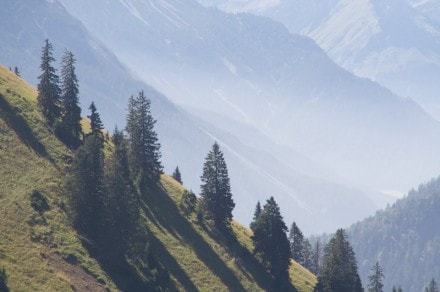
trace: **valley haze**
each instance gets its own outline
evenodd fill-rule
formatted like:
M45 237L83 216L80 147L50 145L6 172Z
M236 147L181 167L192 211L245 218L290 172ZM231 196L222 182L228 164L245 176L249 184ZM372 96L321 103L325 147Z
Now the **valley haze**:
M0 61L7 65L17 65L26 79L35 84L42 40L48 38L53 42L57 60L65 48L72 50L77 57L83 110L95 99L107 128L124 125L124 112L128 97L143 89L152 100L152 110L156 119L165 172L170 173L179 165L186 186L198 193L203 159L213 141L218 141L224 150L230 173L232 190L237 206L233 214L238 221L247 224L251 221L255 204L272 195L279 201L286 222L296 221L307 234L329 232L366 217L418 184L440 174L440 123L411 98L403 97L369 79L359 77L338 65L314 40L270 18L238 13L228 13L205 5L214 4L229 12L229 1L179 1L175 0L159 1L135 0L113 1L15 1L7 0L2 15L2 26L9 29L0 33L4 45L0 50ZM287 2L283 1L261 2L234 10L261 14ZM111 88L105 86L103 80L110 81Z

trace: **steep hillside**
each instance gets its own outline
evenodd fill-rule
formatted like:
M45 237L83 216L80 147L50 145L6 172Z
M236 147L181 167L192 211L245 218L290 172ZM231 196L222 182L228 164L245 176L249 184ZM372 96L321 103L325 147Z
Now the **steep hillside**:
M40 113L36 108L36 90L11 73L4 67L0 65L0 211L1 215L0 226L0 266L4 267L8 275L9 285L12 291L54 291L83 290L88 286L91 290L104 291L105 287L114 290L116 285L105 274L96 260L91 257L83 246L75 231L71 228L64 207L68 198L62 187L66 172L66 162L72 155L54 136L43 121ZM47 200L49 210L40 213L31 206L31 194L37 189ZM72 264L75 258L79 265Z
M68 216L68 198L64 188L67 166L73 155L54 136L44 122L36 105L36 90L0 65L0 212L2 216L0 223L0 267L5 267L11 291L92 291L117 290L124 286L119 277L113 273L108 274L107 270L83 247L87 240L80 238L70 224ZM181 199L184 188L169 177L163 175L159 186L142 199L143 222L149 230L150 246L153 254L171 276L170 290L216 290L255 291L268 289L271 282L267 273L251 254L252 247L249 230L235 221L233 227L235 238L226 238L207 225L199 223L194 213L187 214L181 206ZM290 273L294 285L300 291L311 291L317 279L312 274L292 261ZM30 196L36 189L42 196Z
M161 187L153 194L144 200L144 207L147 225L152 235L152 245L161 263L169 270L174 284L179 290L192 291L197 289L201 291L214 290L226 291L231 289L235 291L253 291L270 289L271 280L267 273L250 252L253 248L250 238L251 232L237 222L233 222L233 228L236 239L226 237L207 225L199 223L195 212L187 214L182 206L181 201L184 188L170 177L162 176ZM300 291L312 291L317 279L311 273L292 261L290 276L295 287Z
M348 232L358 260L360 274L364 283L367 283L367 278L374 263L378 260L383 269L385 276L384 282L386 290L390 290L393 285L401 285L404 291L422 291L432 278L439 280L440 270L440 230L438 226L440 219L440 177L420 186L417 190L410 191L407 196L374 216L352 226Z

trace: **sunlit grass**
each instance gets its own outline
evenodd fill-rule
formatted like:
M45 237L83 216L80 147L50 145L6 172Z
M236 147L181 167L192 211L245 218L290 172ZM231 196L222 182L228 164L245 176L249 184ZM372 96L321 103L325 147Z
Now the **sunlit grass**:
M36 103L37 91L0 65L0 249L0 267L5 267L12 291L71 291L71 280L68 275L48 264L46 258L48 253L55 253L64 258L72 256L78 260L78 264L95 277L102 280L110 290L116 290L115 284L105 274L98 263L82 245L77 233L71 226L67 215L68 202L64 187L67 170L66 161L74 154L57 140L50 129L44 122ZM268 275L251 254L253 247L250 230L236 222L232 222L232 229L236 239L228 237L214 230L209 223L200 224L195 213L184 215L178 206L185 188L164 174L161 179L161 187L151 192L144 198L143 211L144 222L150 231L151 244L153 253L169 272L175 288L182 291L227 291L232 290L263 291ZM290 273L293 282L299 291L311 291L316 280L314 276L297 264L292 262ZM51 209L41 214L32 208L30 202L30 194L35 190L39 190L47 199ZM112 151L111 143L106 143L106 154ZM83 129L89 129L89 121L83 120Z
M48 264L45 258L48 253L55 253L62 257L74 254L80 265L96 276L104 279L110 289L116 288L111 280L106 277L96 261L88 255L70 224L66 212L62 210L67 203L66 194L63 187L66 175L65 158L73 154L57 140L42 118L36 104L37 91L5 68L0 66L0 95L1 100L0 115L0 267L4 267L8 275L8 284L12 291L68 291L72 289L68 277ZM30 206L30 194L35 190L39 190L46 198L51 208L41 215Z
M229 268L246 291L260 291L264 290L257 282L268 275L261 269L253 266L254 262L245 258L252 257L253 244L251 238L252 233L249 229L234 221L232 227L236 240L229 241L227 237L212 230L210 226L204 226L198 223L195 213L188 215L189 224L185 227L179 226L182 222L183 213L175 214L178 207L184 188L170 177L164 175L160 181L166 193L151 194L151 196L169 196L172 201L151 198L147 204L150 209L159 209L165 214L174 214L156 218L151 215L146 217L147 225L155 237L159 239L166 248L171 256L179 266L181 270L196 287L203 291L227 291L231 289L230 283L234 283L234 279L229 279L225 276L222 280L214 271ZM292 261L290 272L291 279L298 291L312 291L316 281L316 277L298 264ZM208 249L207 254L211 252L222 261L218 262L222 267L207 263L204 259L204 255L198 255L194 250L195 244L201 253L204 249ZM184 284L180 283L178 278L171 273L173 281L180 290L186 290Z

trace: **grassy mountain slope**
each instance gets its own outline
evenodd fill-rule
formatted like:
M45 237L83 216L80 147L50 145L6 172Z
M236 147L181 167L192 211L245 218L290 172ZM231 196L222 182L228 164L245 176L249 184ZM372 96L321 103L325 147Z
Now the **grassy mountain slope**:
M66 213L62 210L67 198L62 188L66 166L65 160L72 156L58 140L44 123L36 104L37 91L0 65L0 236L0 265L6 269L12 291L67 291L69 287L82 290L87 286L99 291L104 289L97 279L111 288L116 287L103 272L96 261L87 254L74 230L70 227ZM47 199L50 209L41 215L31 207L30 194L35 190L39 190ZM77 258L83 268L70 264L64 260Z
M67 195L63 187L68 163L73 155L54 136L50 129L46 126L36 105L36 90L0 65L0 266L6 269L12 291L54 291L83 290L100 291L106 289L117 290L118 283L107 275L96 259L84 248L78 235L70 225L67 214ZM251 254L252 246L249 230L234 221L233 227L235 238L226 238L207 225L199 223L194 212L186 216L179 206L184 188L169 177L164 175L159 186L143 197L142 204L144 222L149 230L152 251L159 261L170 273L173 288L180 290L231 290L263 290L270 281L267 273ZM311 291L316 281L315 277L296 263L292 263L290 274L295 286L300 291ZM49 210L37 211L31 204L31 193L37 189L48 202Z
M168 176L163 176L161 182L161 188L143 201L149 203L144 205L148 226L151 231L153 239L153 248L158 250L159 259L169 271L177 287L186 291L195 289L206 290L217 290L226 291L233 287L237 290L254 290L269 289L267 285L270 281L268 274L250 252L253 249L250 230L233 221L233 229L236 239L226 237L204 224L198 222L195 212L185 216L179 207L184 188ZM295 287L300 291L312 291L316 282L315 276L296 263L292 262L290 274Z

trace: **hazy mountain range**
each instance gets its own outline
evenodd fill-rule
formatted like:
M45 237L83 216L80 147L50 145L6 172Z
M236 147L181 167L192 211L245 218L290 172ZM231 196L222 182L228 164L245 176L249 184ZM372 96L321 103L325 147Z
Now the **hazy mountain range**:
M144 88L152 99L166 172L171 172L177 164L182 171L184 183L197 191L204 157L214 140L218 140L225 153L230 172L233 193L237 204L234 216L243 223L250 222L256 201L274 195L280 203L286 222L297 221L307 233L333 230L366 216L388 200L380 191L406 191L409 187L440 173L440 125L411 100L397 96L374 82L357 77L335 64L312 39L289 32L284 26L269 19L250 15L233 15L202 6L197 1L130 1L40 1L30 2L22 1L5 1L1 23L9 29L1 31L0 61L7 66L18 65L24 77L32 83L37 83L40 48L47 37L53 42L58 59L64 48L72 50L78 60L78 72L84 110L91 100L95 100L108 128L124 123L124 110L128 96Z
M169 102L167 98L151 87L136 78L97 37L92 34L57 2L38 1L30 3L23 1L8 1L3 5L2 26L8 28L0 33L1 42L5 44L0 50L0 62L11 67L18 66L22 76L35 85L39 74L40 51L45 38L49 38L54 46L57 61L65 49L72 50L78 61L77 65L83 114L87 115L87 108L91 101L95 101L107 128L111 130L117 123L121 128L124 123L126 102L129 96L143 89L152 100L154 117L158 120L157 127L162 150L165 171L169 173L178 165L182 172L185 185L197 191L199 186L203 160L213 141L218 139L224 149L230 171L233 192L237 205L235 213L238 220L245 223L250 221L257 200L265 200L269 194L275 195L283 204L283 211L287 222L294 219L303 223L304 229L310 232L319 232L348 224L357 218L362 218L376 208L372 201L359 191L321 177L332 177L331 171L325 170L302 155L284 147L278 146L254 128L218 117L224 126L239 128L250 134L242 139L237 139L234 135L196 117ZM352 205L351 211L343 216L342 210ZM323 214L331 214L332 220L324 219L329 216ZM314 219L308 220L312 214Z
M322 47L335 62L358 76L370 78L389 88L401 96L410 97L414 99L422 105L424 109L438 119L440 118L440 103L438 97L440 86L438 79L440 75L440 2L433 0L407 0L403 1L393 0L380 1L376 0L347 1L343 0L308 1L298 0L280 0L276 1L258 0L226 0L222 1L200 0L207 5L215 5L227 11L234 12L246 12L266 16L281 22L293 33L299 33L311 37Z
M348 180L378 190L395 190L403 193L413 185L428 179L440 171L435 156L439 124L410 99L397 96L388 90L369 80L358 78L339 67L309 38L291 33L282 25L268 19L245 14L225 14L213 8L206 8L194 1L127 1L108 2L102 1L62 1L69 11L81 20L87 28L100 38L129 68L138 73L141 78L163 92L172 100L211 122L212 113L254 127L277 143L296 150ZM244 140L249 134L227 126L227 131Z

